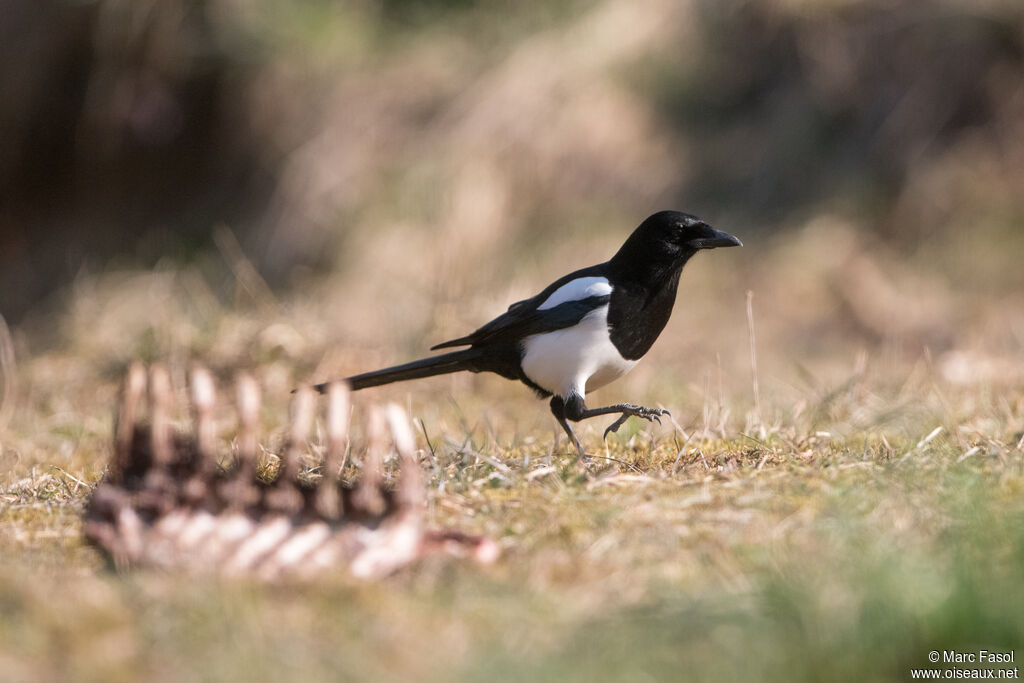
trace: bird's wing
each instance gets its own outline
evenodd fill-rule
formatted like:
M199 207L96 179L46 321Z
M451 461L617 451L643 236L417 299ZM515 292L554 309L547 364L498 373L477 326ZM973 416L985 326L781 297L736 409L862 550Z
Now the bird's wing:
M575 325L592 310L608 303L611 295L598 295L579 300L567 301L547 309L525 306L512 309L491 321L469 335L433 346L430 350L436 350L458 346L485 344L490 342L510 340L517 341L531 335L558 330Z
M562 329L576 324L589 312L609 302L611 287L603 276L594 273L600 267L596 266L563 277L532 298L513 303L506 312L468 335L433 346L432 350L512 339L518 340L534 334Z

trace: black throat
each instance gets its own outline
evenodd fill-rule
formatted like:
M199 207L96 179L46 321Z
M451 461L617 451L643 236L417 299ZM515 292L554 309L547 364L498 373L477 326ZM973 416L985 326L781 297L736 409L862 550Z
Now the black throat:
M623 358L637 361L650 349L671 317L682 268L696 252L692 249L680 250L661 244L632 244L628 241L608 263L613 289L609 306L608 319L610 339Z

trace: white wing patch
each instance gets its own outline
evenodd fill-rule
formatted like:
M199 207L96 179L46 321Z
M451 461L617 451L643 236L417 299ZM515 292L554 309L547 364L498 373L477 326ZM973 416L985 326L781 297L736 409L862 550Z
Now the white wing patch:
M592 297L610 295L613 289L605 277L582 277L571 281L555 290L536 310L544 310L553 308L558 305L566 302L583 300Z

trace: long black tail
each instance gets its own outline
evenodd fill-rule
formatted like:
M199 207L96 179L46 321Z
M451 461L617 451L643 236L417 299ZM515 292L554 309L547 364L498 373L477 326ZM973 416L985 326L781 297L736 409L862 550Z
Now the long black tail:
M460 371L476 369L475 361L480 357L480 349L469 348L419 360L396 366L357 375L346 378L352 391L402 381L427 377ZM324 383L313 386L318 391L323 394L330 383Z

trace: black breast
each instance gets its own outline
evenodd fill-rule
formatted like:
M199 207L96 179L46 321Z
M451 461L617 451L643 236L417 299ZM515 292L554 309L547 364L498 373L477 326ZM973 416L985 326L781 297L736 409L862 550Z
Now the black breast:
M622 356L628 360L638 360L651 348L670 318L675 300L681 269L677 269L656 287L646 287L623 283L616 286L611 295L608 318L611 341Z

